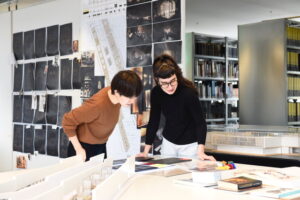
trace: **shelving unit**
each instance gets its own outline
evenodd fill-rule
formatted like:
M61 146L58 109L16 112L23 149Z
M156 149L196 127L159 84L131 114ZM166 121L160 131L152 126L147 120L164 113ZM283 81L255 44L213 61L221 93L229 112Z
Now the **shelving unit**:
M192 79L198 90L200 102L201 101L205 114L206 121L210 124L219 124L238 123L239 118L238 115L238 69L237 46L237 41L224 37L218 37L209 35L194 33L190 33L190 39L192 51Z
M286 20L286 35L287 41L286 39L287 64L288 94L287 93L288 103L288 125L296 126L300 126L300 65L299 61L300 55L300 23L292 20Z
M244 124L296 126L300 124L300 46L300 24L299 19L284 19L270 20L252 24L242 25L238 27L239 43L240 80L240 122Z

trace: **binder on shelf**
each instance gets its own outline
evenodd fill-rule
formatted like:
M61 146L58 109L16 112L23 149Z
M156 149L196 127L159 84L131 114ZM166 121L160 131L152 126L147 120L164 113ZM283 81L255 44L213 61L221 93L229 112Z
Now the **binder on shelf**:
M297 99L296 106L297 112L295 113L297 113L296 117L296 121L298 121L299 123L300 119L300 101L298 100Z

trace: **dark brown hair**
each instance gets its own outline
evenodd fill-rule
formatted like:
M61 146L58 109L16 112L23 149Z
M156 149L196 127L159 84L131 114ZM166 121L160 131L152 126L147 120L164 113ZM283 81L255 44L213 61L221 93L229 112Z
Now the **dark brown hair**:
M166 54L163 54L155 58L153 65L153 73L155 80L156 84L159 85L158 80L158 78L162 78L163 79L168 78L175 74L177 78L179 86L180 85L181 85L194 89L194 90L197 94L197 91L193 83L189 80L183 77L181 68L180 68L172 57Z
M111 83L111 91L113 95L115 92L116 89L120 95L127 97L135 97L139 96L143 88L142 82L140 78L135 72L128 70L122 70L124 71L119 71L113 78L113 79Z

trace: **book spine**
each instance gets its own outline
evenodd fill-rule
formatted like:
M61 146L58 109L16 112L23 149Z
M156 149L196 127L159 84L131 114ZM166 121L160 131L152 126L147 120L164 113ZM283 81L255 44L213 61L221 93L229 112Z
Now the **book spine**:
M238 190L244 189L252 187L256 187L262 185L262 182L255 182L253 183L239 184L238 186Z

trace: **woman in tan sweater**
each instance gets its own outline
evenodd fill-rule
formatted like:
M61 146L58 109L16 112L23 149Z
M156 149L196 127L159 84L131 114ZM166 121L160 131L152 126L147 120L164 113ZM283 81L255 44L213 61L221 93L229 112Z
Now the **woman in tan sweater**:
M114 129L118 121L121 106L128 106L132 104L142 91L142 82L138 75L132 71L128 70L124 70L117 73L114 77L111 83L111 86L104 88L87 100L79 107L72 110L64 115L62 125L65 132L71 142L68 148L68 156L80 155L84 160L88 160L92 157L104 153L106 158L106 142Z

